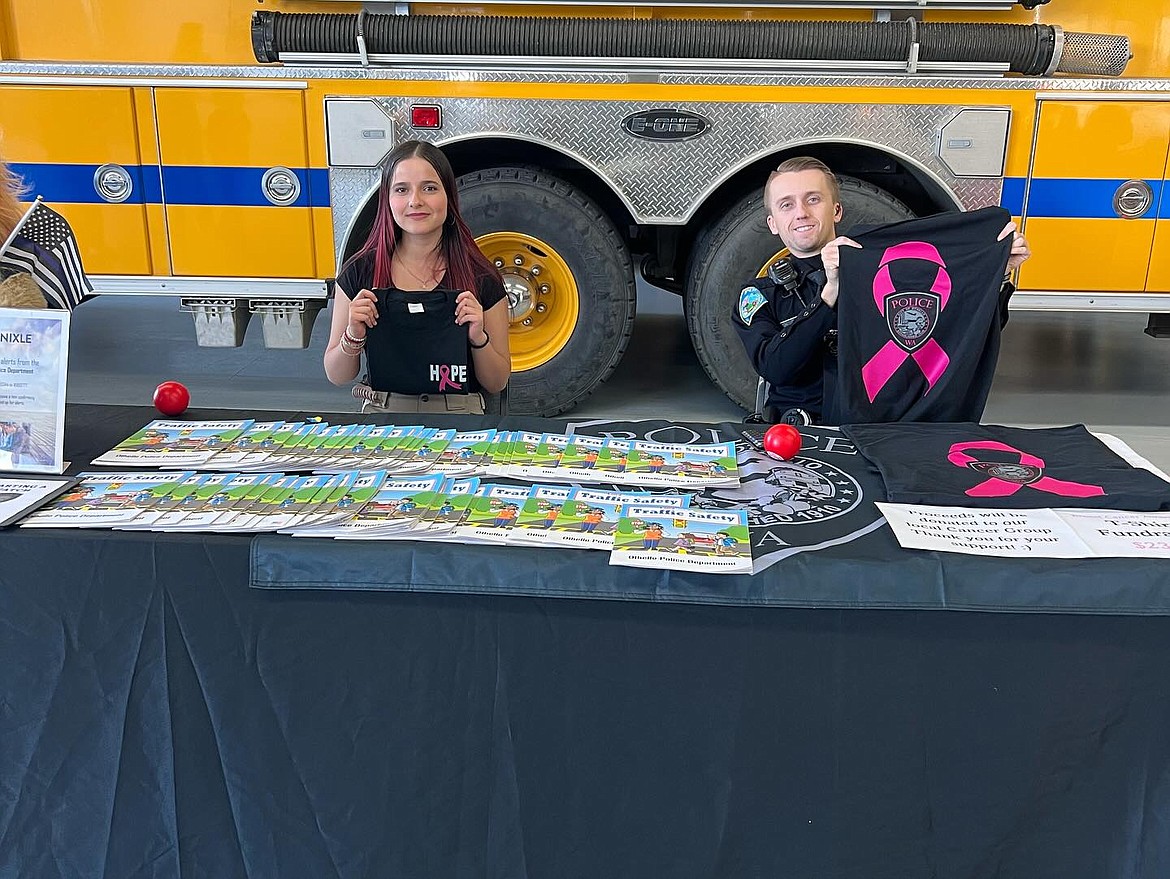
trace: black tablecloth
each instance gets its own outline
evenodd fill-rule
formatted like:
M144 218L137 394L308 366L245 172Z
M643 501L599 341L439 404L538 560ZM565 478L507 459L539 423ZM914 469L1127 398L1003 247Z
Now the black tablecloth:
M1170 616L728 606L518 596L249 588L250 541L239 536L8 530L0 547L0 876L379 877L1021 877L1165 877L1170 872ZM102 451L146 421L146 411L71 410L69 441L84 424L72 460ZM771 567L764 577L815 563L803 552ZM387 556L388 574L419 550L406 544ZM1118 561L1109 578L1146 577L1139 567ZM897 559L873 558L872 567L903 568Z

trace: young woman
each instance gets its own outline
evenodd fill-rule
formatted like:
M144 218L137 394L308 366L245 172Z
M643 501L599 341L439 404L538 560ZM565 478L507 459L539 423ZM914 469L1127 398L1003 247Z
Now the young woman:
M356 379L365 353L368 387L356 386L354 395L367 400L366 409L400 412L436 411L482 413L482 391L497 393L506 386L510 373L508 305L500 274L479 250L459 212L454 173L442 150L428 143L412 141L401 144L385 159L374 224L364 247L342 267L336 282L330 338L323 360L329 381L340 386ZM394 386L404 372L401 349L402 332L393 333L380 321L379 302L398 293L437 290L456 291L453 323L466 329L466 373L444 363L429 366L443 372L444 393L418 395Z

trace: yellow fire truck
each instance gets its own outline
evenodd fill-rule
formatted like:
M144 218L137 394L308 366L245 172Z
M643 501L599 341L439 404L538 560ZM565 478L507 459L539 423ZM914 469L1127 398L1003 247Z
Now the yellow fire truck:
M304 347L340 262L358 247L370 225L379 162L396 142L416 137L443 145L461 179L461 205L483 248L504 273L512 312L513 410L553 414L569 409L606 379L625 352L635 314L635 273L682 295L694 349L713 380L739 404L750 407L756 380L729 322L735 295L777 252L764 224L759 191L769 169L791 154L816 154L841 173L847 226L999 203L1021 219L1036 256L1021 270L1019 305L1041 308L1151 311L1151 332L1170 331L1161 313L1170 290L1170 197L1166 188L1170 119L1170 80L1163 78L1170 51L1170 0L1109 4L1094 0L864 0L525 5L253 0L0 0L0 154L74 225L98 292L173 294L192 312L200 344L239 345L253 313L269 346Z

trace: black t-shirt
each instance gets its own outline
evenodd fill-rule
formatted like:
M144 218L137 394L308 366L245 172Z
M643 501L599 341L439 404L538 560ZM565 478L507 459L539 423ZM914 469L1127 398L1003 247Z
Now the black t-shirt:
M372 253L348 262L336 279L340 294L352 298L363 289L370 289L377 296L378 324L368 329L365 350L368 383L376 390L403 393L472 393L480 390L472 359L467 327L455 324L455 300L460 291L450 288L446 274L432 291L404 291L394 287L378 288L373 287L374 257ZM476 291L485 313L506 295L502 283L494 277L483 276L478 279Z
M1011 249L1011 238L996 239L1011 216L1002 208L987 208L967 213L952 212L883 226L854 237L863 249L841 247L838 352L839 356L837 407L842 424L905 421L951 422L980 420L992 382L999 351L1004 270Z
M970 423L940 424L850 424L842 428L859 451L880 470L889 501L899 503L994 508L1084 507L1136 511L1170 510L1170 485L1149 471L1131 466L1080 425L1039 430Z

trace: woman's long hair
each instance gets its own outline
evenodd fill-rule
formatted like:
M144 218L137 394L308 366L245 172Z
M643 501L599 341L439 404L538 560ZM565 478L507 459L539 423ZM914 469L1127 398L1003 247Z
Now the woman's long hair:
M19 199L27 191L22 181L4 162L0 156L0 245L2 245L26 211L26 207L20 203Z
M427 142L407 141L395 148L383 162L381 182L377 195L377 210L369 238L352 259L357 260L373 252L374 258L373 285L377 287L392 287L391 267L393 255L403 231L394 221L390 206L391 186L395 169L402 160L415 157L424 159L435 169L447 198L447 218L443 225L439 248L447 268L447 284L457 290L470 290L478 297L478 281L486 276L502 281L500 274L479 249L470 230L461 216L454 172L445 154L437 147Z

